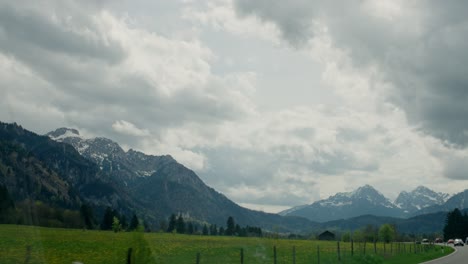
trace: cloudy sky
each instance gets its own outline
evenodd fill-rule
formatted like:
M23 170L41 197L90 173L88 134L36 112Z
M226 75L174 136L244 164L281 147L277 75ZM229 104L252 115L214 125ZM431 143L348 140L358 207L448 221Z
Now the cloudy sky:
M325 198L337 192L349 191L365 184L371 184L390 198L395 198L398 192L424 185L437 191L456 193L468 187L468 48L468 1L351 0L347 1L303 0L182 0L82 1L60 0L16 1L0 0L0 121L16 122L31 130L42 134L59 127L74 127L87 137L104 136L119 142L126 149L132 148L151 154L169 154L198 174L204 182L243 206L273 212Z

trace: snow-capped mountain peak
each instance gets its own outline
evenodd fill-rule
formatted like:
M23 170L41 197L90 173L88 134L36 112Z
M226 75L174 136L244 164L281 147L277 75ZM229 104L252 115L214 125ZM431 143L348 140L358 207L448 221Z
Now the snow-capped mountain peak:
M285 215L291 215L302 216L318 222L349 218L366 214L393 216L400 216L401 210L397 207L381 193L368 184L350 192L341 192L322 200L315 202L311 205L298 207L281 212Z
M353 191L348 193L344 193L343 195L348 196L351 200L360 201L365 201L373 205L379 205L390 208L394 207L392 203L380 192L378 191L373 187L367 184L365 185L360 187Z
M138 151L130 150L127 152L122 149L119 144L110 139L104 137L86 138L81 137L77 129L60 128L52 132L45 134L54 140L72 145L81 155L97 164L100 169L108 172L112 172L114 176L120 178L125 182L130 179L141 177L148 177L152 175L164 164L177 162L171 156L157 156L147 155Z
M405 211L405 212L410 213L432 206L436 205L440 205L446 202L450 197L450 195L445 193L436 192L424 186L419 186L410 192L402 191L397 198L394 203L399 207Z

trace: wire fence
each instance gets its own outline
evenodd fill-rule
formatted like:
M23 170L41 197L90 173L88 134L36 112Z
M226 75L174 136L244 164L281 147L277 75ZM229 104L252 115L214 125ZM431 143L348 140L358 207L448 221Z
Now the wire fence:
M208 250L197 252L192 259L181 259L177 256L151 256L151 263L193 263L200 264L223 263L238 263L242 264L247 263L262 263L269 264L290 263L294 264L311 263L323 264L334 263L355 263L364 257L370 257L377 256L385 258L390 258L397 255L406 254L421 254L435 249L435 245L431 244L403 243L382 243L376 242L372 243L364 242L336 242L336 244L330 243L324 244L318 243L315 245L311 246L309 250L298 250L294 245L288 248L273 246L272 248L256 249L253 253L251 248L247 249L242 248L223 251L222 254ZM126 264L142 264L133 257L134 250L130 248L127 254L127 260Z

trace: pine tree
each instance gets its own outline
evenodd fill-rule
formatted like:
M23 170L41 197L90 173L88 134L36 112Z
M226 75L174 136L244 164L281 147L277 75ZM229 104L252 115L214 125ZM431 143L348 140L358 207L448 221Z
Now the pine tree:
M184 234L186 229L184 220L182 216L183 215L179 215L178 219L177 217L176 229L177 233L182 234Z
M210 235L215 236L216 236L220 233L218 233L218 229L216 225L214 224L215 225L210 225Z
M101 230L111 230L113 222L113 218L114 216L111 208L109 207L107 207L104 214L103 219L101 223Z
M122 215L120 221L121 225L123 230L127 230L128 226L127 220L125 215Z
M202 231L202 235L208 235L209 231L208 232L208 228L206 224L204 224Z
M467 224L465 220L466 218L463 216L458 208L455 208L454 210L448 213L446 217L445 226L443 231L444 235L445 240L452 238L461 237L463 237L467 235L467 233L464 228Z
M142 221L143 225L143 230L146 232L151 232L151 229L149 225L148 221Z
M170 217L167 232L173 232L176 228L176 223L177 221L175 213L174 215L173 213Z
M187 234L193 234L194 232L194 226L192 222L189 222L187 226Z
M5 186L1 185L0 186L0 223L6 223L11 222L11 215L14 210L13 210L15 207L14 202L9 193L7 188Z
M4 185L0 185L0 212L6 211L9 209L14 208L14 204L13 200L10 195L7 188Z
M227 222L227 227L225 231L225 235L230 236L234 235L235 231L235 224L234 220L232 216L229 216Z
M238 235L238 236L243 237L247 237L248 235L247 228L240 228Z
M129 227L129 230L132 231L136 230L139 224L139 221L135 213L134 213L131 220Z
M234 235L235 235L239 236L241 233L241 228L237 223L235 226L235 230Z
M93 211L91 207L87 204L83 204L80 208L80 214L84 223L86 228L89 229L94 229L95 221Z

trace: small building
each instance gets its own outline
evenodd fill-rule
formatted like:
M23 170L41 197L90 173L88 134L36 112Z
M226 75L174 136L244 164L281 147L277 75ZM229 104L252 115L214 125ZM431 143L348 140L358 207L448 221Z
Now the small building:
M321 233L318 237L319 240L335 240L335 234L334 234L331 232L327 230L325 232Z

